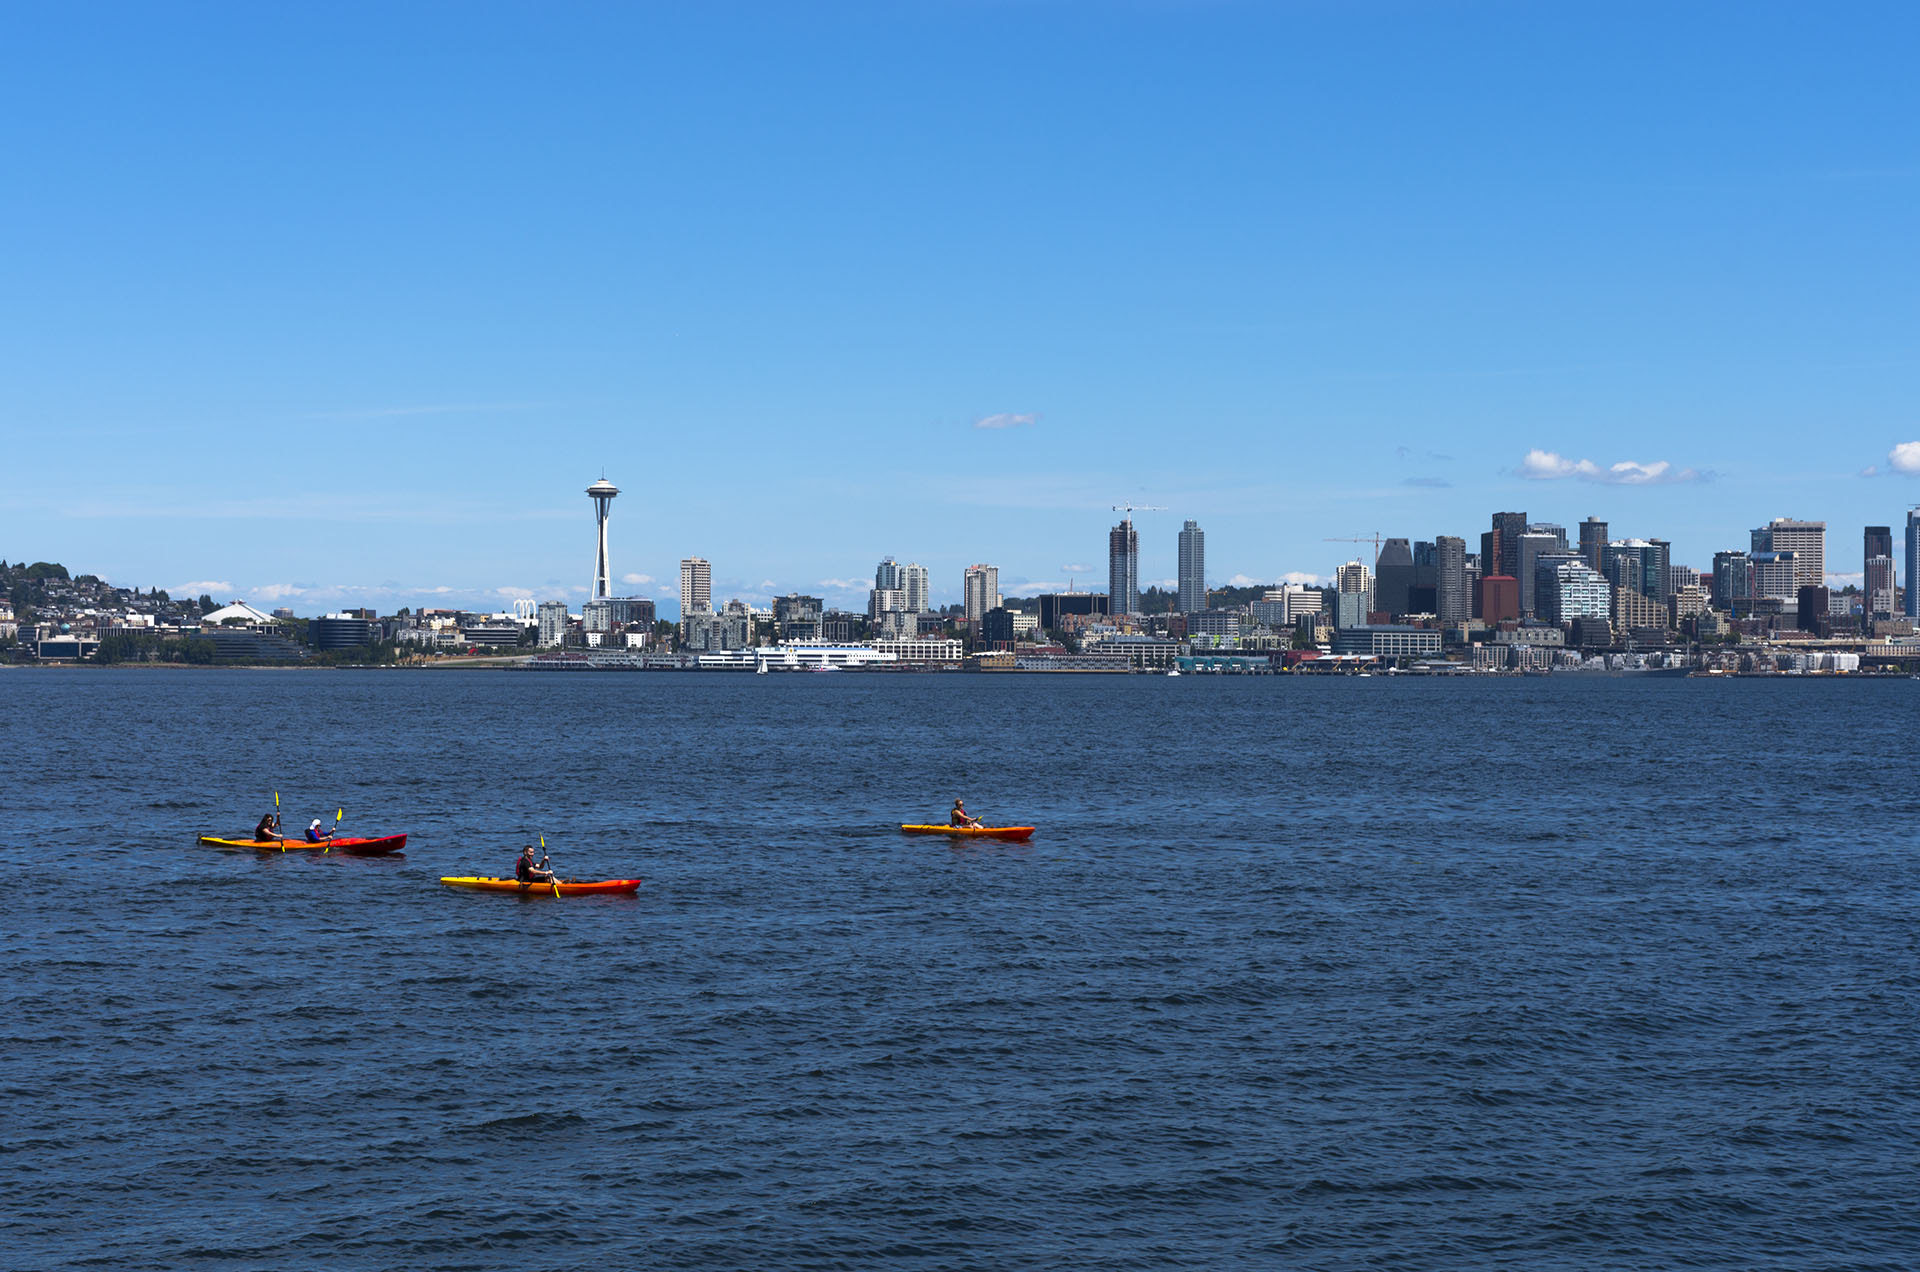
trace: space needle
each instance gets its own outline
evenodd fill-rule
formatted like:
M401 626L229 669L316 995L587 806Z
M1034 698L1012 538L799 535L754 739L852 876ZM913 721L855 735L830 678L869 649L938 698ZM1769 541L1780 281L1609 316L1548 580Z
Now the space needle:
M619 494L619 489L603 477L585 490L593 500L596 510L598 548L592 596L595 600L609 598L611 594L607 527L611 501Z

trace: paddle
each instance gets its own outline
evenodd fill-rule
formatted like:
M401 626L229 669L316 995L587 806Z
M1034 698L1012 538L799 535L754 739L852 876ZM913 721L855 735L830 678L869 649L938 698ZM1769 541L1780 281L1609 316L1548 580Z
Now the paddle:
M541 869L547 869L550 865L550 854L547 853L543 833L538 836L542 851L542 858ZM555 898L561 897L558 882L549 869L549 882Z
M339 824L344 812L343 808L337 808L333 832L329 837L327 845L323 850L323 855L329 855L332 838L337 835Z

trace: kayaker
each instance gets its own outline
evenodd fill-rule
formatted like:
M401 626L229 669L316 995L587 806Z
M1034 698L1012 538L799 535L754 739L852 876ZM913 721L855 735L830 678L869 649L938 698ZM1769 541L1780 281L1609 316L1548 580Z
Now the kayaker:
M981 828L983 823L965 812L963 799L956 799L950 817L950 824L955 827L964 828Z
M516 862L515 871L516 880L523 883L551 883L554 877L552 872L535 863L533 845L526 845Z
M257 842L266 842L277 841L283 838L280 832L280 817L275 813L269 813L260 820L253 834L253 839Z
M323 842L333 838L333 830L324 828L321 819L315 818L307 829L306 836L308 842Z

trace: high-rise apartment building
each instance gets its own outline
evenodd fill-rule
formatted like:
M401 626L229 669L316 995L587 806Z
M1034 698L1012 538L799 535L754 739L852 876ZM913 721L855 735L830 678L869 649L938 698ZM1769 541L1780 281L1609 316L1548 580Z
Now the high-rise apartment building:
M904 595L906 613L919 615L930 611L929 573L926 567L914 562L900 567L900 588Z
M1375 600L1372 573L1362 561L1354 560L1338 567L1335 578L1336 602L1336 613L1343 617L1337 624L1343 626L1358 625L1344 621L1349 606L1357 603L1360 623L1365 623L1367 614L1374 610ZM1359 597L1359 602L1349 602L1343 598Z
M556 647L562 645L569 625L569 614L566 602L555 600L540 603L537 610L538 642L542 647Z
M682 615L694 612L711 613L711 572L710 563L701 557L684 558L680 564L680 599Z
M1749 554L1752 565L1753 595L1756 599L1765 598L1783 601L1796 601L1800 571L1797 552L1790 550L1778 551L1757 551Z
M1581 555L1591 569L1599 573L1605 574L1604 549L1608 541L1608 522L1589 516L1579 524L1579 547Z
M1443 624L1464 623L1470 618L1471 598L1466 560L1465 539L1458 537L1441 535L1434 540L1436 564L1436 615Z
M1751 555L1746 552L1728 550L1714 553L1711 595L1715 608L1731 610L1741 617L1750 613L1754 593Z
M1129 517L1125 518L1109 532L1109 611L1113 616L1139 613L1138 572L1138 537Z
M966 569L963 582L964 615L969 623L978 624L988 611L1000 607L1001 601L998 585L998 570L995 565L975 564Z
M1890 554L1868 558L1864 564L1862 591L1862 612L1869 619L1891 617L1894 612L1896 591L1894 562Z
M1583 554L1553 554L1552 562L1542 561L1537 591L1541 617L1550 622L1565 623L1580 618L1608 618L1612 609L1612 589L1602 575L1587 565Z
M1904 615L1909 618L1920 618L1920 506L1909 510L1906 518L1904 538L1905 590Z
M1178 608L1183 613L1196 613L1206 609L1207 593L1205 582L1205 550L1204 533L1195 520L1186 520L1178 538Z
M1752 547L1754 552L1793 552L1797 574L1796 585L1824 585L1824 547L1826 525L1825 521L1802 521L1785 518L1777 518L1752 532Z

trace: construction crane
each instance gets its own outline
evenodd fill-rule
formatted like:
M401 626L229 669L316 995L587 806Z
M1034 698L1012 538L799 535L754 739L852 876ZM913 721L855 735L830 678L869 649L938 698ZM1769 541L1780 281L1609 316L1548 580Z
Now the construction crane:
M1321 540L1326 542L1370 543L1374 546L1376 562L1379 555L1380 545L1384 537L1377 530L1371 537L1331 537Z
M1129 517L1133 511L1167 511L1167 507L1146 505L1134 505L1129 502L1122 505L1112 505L1111 510L1125 512Z

